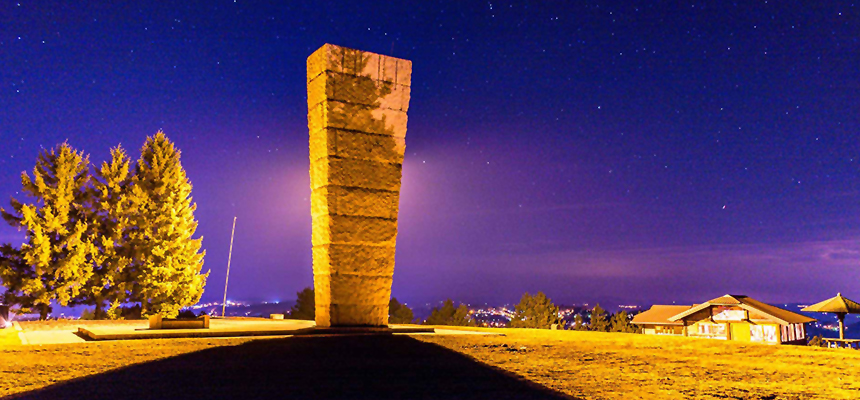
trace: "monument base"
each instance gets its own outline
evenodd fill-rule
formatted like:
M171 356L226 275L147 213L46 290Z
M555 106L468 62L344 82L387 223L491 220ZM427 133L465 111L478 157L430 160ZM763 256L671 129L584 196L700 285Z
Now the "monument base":
M247 326L216 326L212 329L136 329L132 327L79 327L77 335L89 341L148 339L236 337L315 336L383 335L423 333L435 333L434 328L414 326L406 327L311 327L304 324L298 324L294 321L284 322L276 322L272 321L265 325L251 323Z
M315 327L305 330L300 334L307 335L375 335L398 334L427 333L435 333L435 329L431 327L390 327L368 326L337 326L335 327Z

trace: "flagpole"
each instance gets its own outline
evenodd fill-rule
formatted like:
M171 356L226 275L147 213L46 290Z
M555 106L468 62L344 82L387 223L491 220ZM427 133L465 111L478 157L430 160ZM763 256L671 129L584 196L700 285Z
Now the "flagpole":
M227 273L225 281L224 297L222 303L222 319L225 315L226 302L227 292L227 288L229 280L229 276L232 254L233 240L235 231L236 221L235 215L234 218L233 225L231 235L231 239L228 256Z

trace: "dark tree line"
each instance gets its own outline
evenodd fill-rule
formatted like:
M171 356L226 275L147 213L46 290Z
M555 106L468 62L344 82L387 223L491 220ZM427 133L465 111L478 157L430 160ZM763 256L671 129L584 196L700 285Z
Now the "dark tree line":
M555 324L557 329L565 329L566 325L559 312L559 308L542 291L534 295L524 293L508 326L516 328L551 329ZM574 323L568 329L587 331L635 333L639 331L630 322L630 318L625 310L610 315L598 304L591 311L590 321L586 322L580 314L575 315ZM478 326L478 322L473 318L467 305L463 304L456 305L452 299L446 299L441 306L433 307L429 317L422 323L426 325L459 326ZM315 313L314 304L314 291L310 286L297 293L297 302L286 314L295 319L314 320ZM392 297L389 306L389 323L395 324L416 323L412 310Z
M307 287L297 293L297 301L285 315L292 319L311 320L315 320L315 296L313 287ZM406 324L413 323L414 318L412 310L404 304L400 303L396 298L392 298L389 303L389 323L396 324Z
M581 315L576 314L572 330L606 332L633 333L638 333L639 329L630 322L630 316L627 312L622 310L614 314L610 314L597 303L590 313L590 322L586 324Z

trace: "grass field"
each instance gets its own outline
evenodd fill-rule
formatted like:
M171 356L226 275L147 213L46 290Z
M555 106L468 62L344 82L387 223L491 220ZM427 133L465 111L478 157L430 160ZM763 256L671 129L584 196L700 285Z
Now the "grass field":
M860 351L845 349L831 349L794 346L779 346L676 337L560 331L508 329L493 330L507 336L421 336L419 340L435 343L470 356L484 363L523 377L536 383L576 397L600 399L675 399L682 398L715 399L860 399L860 377L856 373L856 366L860 364Z
M11 345L19 345L20 341L18 337L18 331L11 327L4 329L0 329L0 347Z
M283 398L562 398L603 399L860 399L860 378L853 373L860 362L860 351L786 346L774 346L684 338L586 332L491 329L506 336L460 335L418 335L410 337L298 337L282 339L189 339L125 341L36 346L5 345L0 350L0 395L23 394L37 398L54 398L84 394L91 398L145 398L153 393L153 384L169 396L171 387L184 387L190 397L246 394L252 398L278 398L260 388L282 388L284 377L293 376L295 382L286 386L293 397L278 393ZM341 393L344 388L359 390L363 395ZM419 396L409 390L431 391Z

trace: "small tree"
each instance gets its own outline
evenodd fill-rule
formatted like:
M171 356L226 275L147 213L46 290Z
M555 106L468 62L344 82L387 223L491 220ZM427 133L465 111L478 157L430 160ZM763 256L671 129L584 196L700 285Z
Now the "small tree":
M557 324L562 327L564 323L559 317L559 310L544 293L540 292L533 296L528 293L523 294L520 302L515 308L515 313L510 322L510 327L517 328L525 328L550 329L552 324Z
M310 320L315 320L315 298L314 289L311 287L307 287L297 293L297 302L290 308L289 315L291 319Z
M606 311L599 306L597 303L592 310L589 328L589 330L593 331L606 332L609 330L609 323L606 315Z
M626 311L622 310L611 317L610 322L610 332L629 333L636 333L637 331L636 327L632 324L630 322L628 315Z
M585 323L583 318L581 314L576 314L574 317L574 322L572 328L572 330L579 331L587 331L588 327Z
M452 299L446 299L441 308L435 307L432 309L431 314L425 322L424 325L438 325L461 326L477 326L475 320L470 317L468 308L465 304L461 304L455 309Z
M408 307L404 304L399 303L396 298L392 298L389 303L389 323L400 324L408 324L413 322L414 318L413 311Z

